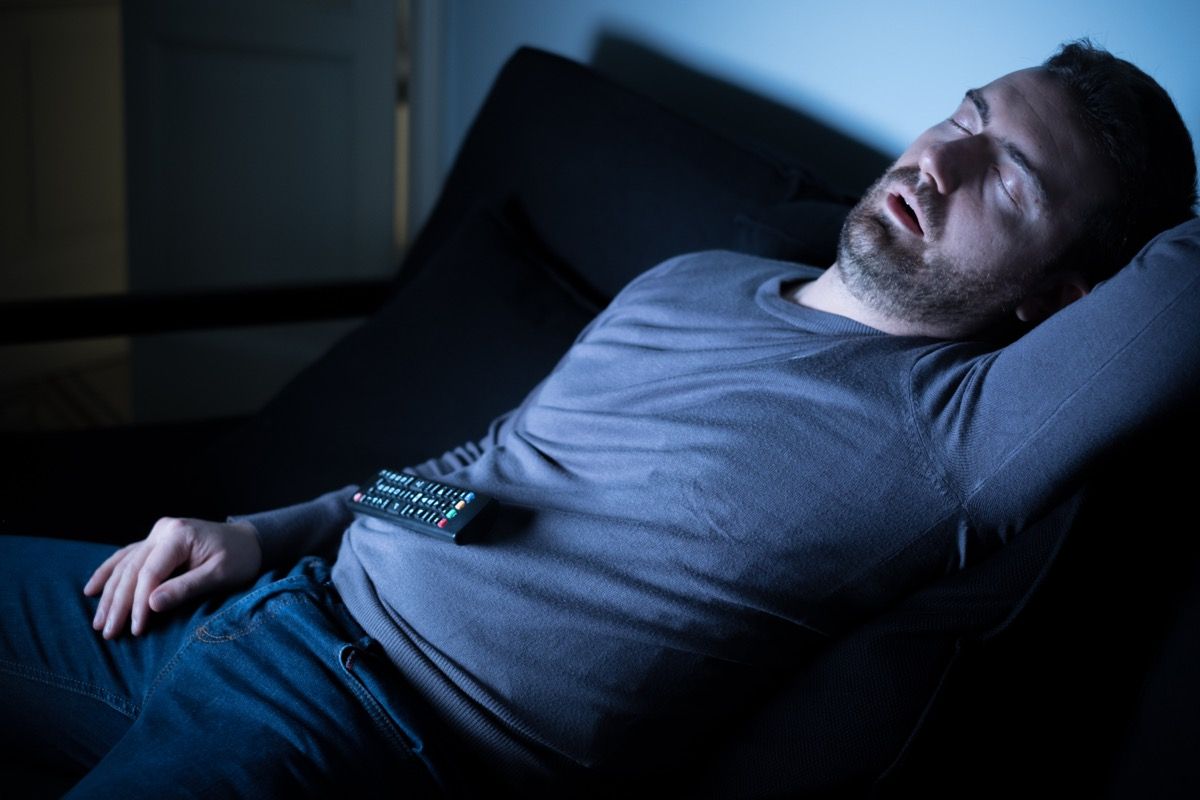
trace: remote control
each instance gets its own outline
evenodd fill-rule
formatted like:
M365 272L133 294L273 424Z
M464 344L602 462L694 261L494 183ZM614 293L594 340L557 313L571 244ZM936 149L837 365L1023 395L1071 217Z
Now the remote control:
M458 544L485 531L496 504L492 498L470 490L410 474L385 469L380 471L348 501L352 510L380 518L410 529Z

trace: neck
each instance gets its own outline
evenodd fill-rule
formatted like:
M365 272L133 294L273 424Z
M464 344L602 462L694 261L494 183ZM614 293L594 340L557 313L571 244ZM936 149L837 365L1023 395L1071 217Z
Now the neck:
M892 335L917 336L930 336L947 339L948 334L931 326L901 319L885 314L864 303L851 292L843 280L837 262L814 280L801 284L787 296L789 300L803 306L849 318L868 326Z

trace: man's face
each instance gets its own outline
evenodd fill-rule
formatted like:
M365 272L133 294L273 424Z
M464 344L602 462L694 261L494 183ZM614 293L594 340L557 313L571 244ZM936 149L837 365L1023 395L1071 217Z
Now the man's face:
M1020 301L1041 286L1045 268L1082 231L1085 218L1112 193L1108 169L1093 151L1071 113L1069 96L1056 80L1039 68L1012 73L968 94L949 118L924 132L870 189L848 217L839 245L838 267L849 290L861 301L888 315L960 335L977 331L1012 311Z

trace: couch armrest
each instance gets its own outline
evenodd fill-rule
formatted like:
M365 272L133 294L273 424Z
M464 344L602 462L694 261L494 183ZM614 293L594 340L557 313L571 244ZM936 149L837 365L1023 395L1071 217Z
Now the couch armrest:
M374 280L309 285L254 287L162 294L131 294L0 302L0 345L8 345L85 338L314 321L370 315L397 289L393 280Z

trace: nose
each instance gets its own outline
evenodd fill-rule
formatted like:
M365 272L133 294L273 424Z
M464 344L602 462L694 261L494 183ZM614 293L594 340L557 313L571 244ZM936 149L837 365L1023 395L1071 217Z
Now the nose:
M962 138L929 143L921 153L918 163L923 178L933 184L939 194L948 195L960 188L976 172L983 161L984 148L981 136L967 136Z

